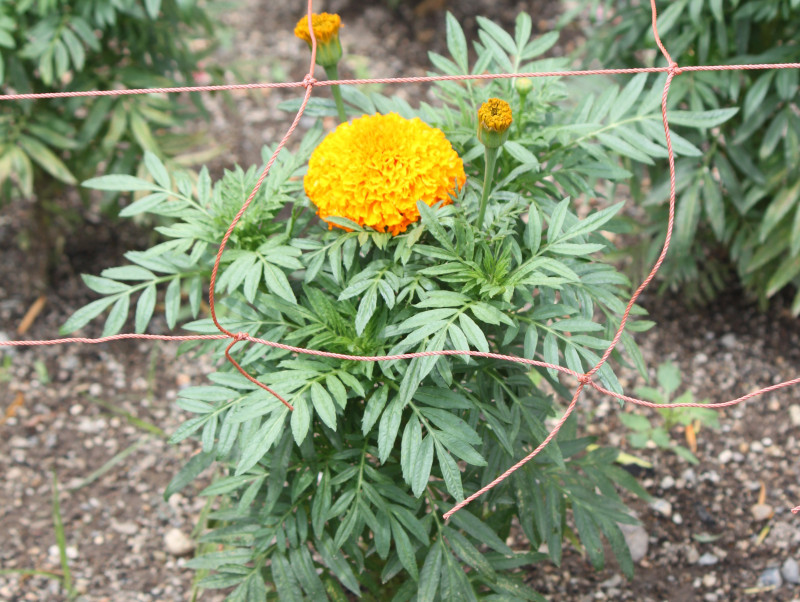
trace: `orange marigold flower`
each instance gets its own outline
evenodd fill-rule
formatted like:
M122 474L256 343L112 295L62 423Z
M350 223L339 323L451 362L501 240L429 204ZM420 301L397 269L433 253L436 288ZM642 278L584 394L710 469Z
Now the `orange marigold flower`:
M314 33L318 43L327 44L333 39L338 37L339 28L341 27L341 17L337 14L322 13L320 14L312 14L312 25ZM306 41L309 44L313 43L309 32L307 15L304 15L298 22L294 30L295 36Z
M364 226L395 235L405 231L408 225L420 219L416 204L419 199L431 206L441 200L447 205L466 181L463 163L441 131L426 124L418 118L408 120L394 113L365 116L340 125L326 137L312 154L304 181L305 192L318 209L318 214L323 220L329 216L344 217Z

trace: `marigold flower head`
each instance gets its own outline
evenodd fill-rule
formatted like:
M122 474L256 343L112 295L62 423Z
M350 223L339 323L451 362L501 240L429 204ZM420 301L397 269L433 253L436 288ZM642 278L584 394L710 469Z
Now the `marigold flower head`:
M408 225L420 219L416 204L419 199L431 206L440 200L448 205L466 180L463 163L441 131L426 124L418 118L408 120L394 113L365 116L340 125L326 137L312 154L304 181L305 192L318 209L318 214L323 220L329 216L340 216L364 226L395 235L405 231Z
M317 41L317 55L316 62L325 68L337 64L342 55L342 50L339 38L339 30L341 26L341 17L337 14L323 13L319 14L312 14L312 28ZM312 41L308 26L308 18L306 14L298 22L294 30L295 36L305 41L311 46Z
M486 147L495 148L501 146L508 137L508 130L512 122L512 113L510 105L506 101L496 98L491 98L482 104L478 110L478 138Z

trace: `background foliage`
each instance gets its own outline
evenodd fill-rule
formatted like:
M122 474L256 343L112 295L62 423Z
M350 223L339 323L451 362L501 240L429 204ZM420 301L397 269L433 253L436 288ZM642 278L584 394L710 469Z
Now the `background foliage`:
M529 370L517 364L463 357L428 357L405 362L365 363L295 355L263 345L235 349L244 368L290 400L294 413L223 363L209 385L183 390L179 404L193 415L171 439L196 438L203 449L174 478L166 493L178 492L215 461L224 473L201 493L218 499L202 541L217 548L188 562L192 568L212 572L199 582L201 588L232 588L231 600L261 600L276 593L281 600L346 599L347 591L369 600L542 599L524 580L520 568L545 560L560 563L564 539L579 548L597 568L604 564L603 537L608 541L623 571L630 576L634 567L618 524L635 522L621 501L618 486L648 496L630 475L614 463L619 451L578 435L575 415L540 456L445 525L440 515L541 443L571 395L552 370ZM583 94L575 104L564 81L540 79L525 99L516 94L513 81L436 83L437 108L424 102L416 110L400 99L343 87L350 115L394 111L441 128L464 160L469 180L454 204L439 208L418 204L422 219L399 237L367 230L338 217L352 231L328 230L317 218L301 187L308 157L323 136L320 122L307 133L296 152L284 151L229 241L216 291L222 323L229 330L293 345L350 354L377 355L450 348L511 353L585 371L597 363L617 327L629 290L629 280L603 259L613 246L604 232L619 231L618 204L589 206L601 181L629 178L620 156L645 164L665 153L658 106L664 79L638 76L622 92L613 85L599 97ZM199 333L217 333L209 318L197 319L219 241L257 179L260 169L235 167L214 184L204 169L195 185L181 173L171 173L153 153L144 156L149 179L118 175L91 179L85 185L102 190L139 192L139 198L122 213L174 217L175 223L157 228L165 241L146 251L126 254L130 264L83 278L101 297L72 316L62 330L72 332L107 311L104 334L120 332L132 311L137 332L147 330L162 289L167 324ZM463 32L453 16L447 18L449 57L430 54L436 73L543 71L565 68L566 60L538 58L556 42L556 32L531 39L531 19L522 13L512 34L482 17L473 62ZM490 96L509 100L516 115L499 160L485 228L475 227L485 154L476 136L477 107ZM627 332L613 357L645 369L639 350ZM222 354L227 340L185 343L184 352ZM306 114L319 117L337 115L333 100L311 98ZM709 128L725 115L686 112L683 122ZM515 521L530 544L523 551L506 545ZM609 364L597 373L606 388L621 390ZM635 306L630 331L649 328ZM678 154L699 152L689 141L677 142ZM275 219L285 206L290 217Z
M29 93L170 86L177 81L189 82L206 50L198 51L194 41L211 36L214 22L196 0L24 0L0 3L0 93ZM203 157L190 157L185 151L198 143L202 137L169 133L192 112L174 96L140 95L136 96L56 99L45 101L4 102L0 104L0 202L20 195L29 199L35 192L46 199L56 188L94 176L100 166L111 172L133 173L147 150L170 162L171 167Z
M764 302L786 286L796 290L800 281L800 115L799 70L690 72L675 77L669 97L673 108L713 112L728 111L729 120L719 126L688 133L687 138L699 151L677 161L678 203L676 240L661 274L666 286L681 287L691 296L709 299L723 286L731 263L742 284ZM796 61L800 47L800 0L676 0L663 7L657 27L671 56L680 65L775 63ZM604 66L637 67L663 63L652 36L649 3L626 0L585 3L595 15L600 7L607 18L588 33L587 59L600 59ZM635 170L634 197L646 207L652 226L645 231L652 237L649 257L654 257L663 241L668 185L666 161L661 157L651 169ZM796 315L800 313L800 293L795 295L791 310Z

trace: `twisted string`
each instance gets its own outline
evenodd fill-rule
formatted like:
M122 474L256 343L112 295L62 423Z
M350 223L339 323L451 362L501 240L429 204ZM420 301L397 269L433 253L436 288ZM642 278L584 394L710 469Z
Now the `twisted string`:
M210 282L209 305L213 322L221 335L168 335L122 334L97 338L76 337L33 341L0 341L0 346L35 346L73 343L96 344L125 339L184 341L191 340L231 340L225 350L225 357L247 379L272 394L291 410L292 406L276 392L247 373L229 353L237 342L250 342L301 354L339 359L369 362L403 360L421 357L461 355L513 362L555 370L576 378L578 385L565 412L544 440L532 451L488 484L451 508L444 516L446 520L460 509L501 483L541 452L556 436L575 408L582 392L588 386L603 394L637 405L656 409L690 407L719 409L736 405L763 394L800 383L800 377L760 389L733 400L714 404L682 403L658 404L613 392L596 383L592 378L607 361L622 336L633 305L658 272L668 252L673 231L676 196L675 167L667 109L667 99L672 79L683 72L776 69L798 69L800 63L763 63L740 65L709 65L680 67L671 57L662 42L658 32L655 0L650 0L654 38L667 63L667 67L660 67L490 74L475 74L332 80L318 81L313 77L317 43L312 24L312 0L307 1L307 21L312 44L309 70L302 81L294 82L240 84L113 90L56 92L50 93L0 95L0 101L31 100L76 97L185 93L250 89L283 88L306 88L303 100L297 114L262 171L253 189L232 221L221 242L215 260ZM647 276L629 300L614 337L598 362L591 370L582 374L561 366L511 355L467 350L447 350L407 353L388 356L358 356L296 347L254 337L244 332L234 333L221 326L216 314L214 291L222 256L230 236L262 185L277 157L295 130L311 96L314 86L425 83L439 81L487 80L494 79L633 74L638 73L667 73L662 96L661 109L667 147L670 179L669 215L665 240L660 254ZM798 505L790 511L794 514L800 512Z

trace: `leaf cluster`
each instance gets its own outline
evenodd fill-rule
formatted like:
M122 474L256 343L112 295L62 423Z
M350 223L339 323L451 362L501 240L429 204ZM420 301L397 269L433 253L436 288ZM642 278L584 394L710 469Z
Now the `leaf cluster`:
M202 51L196 50L198 40L211 40L215 25L209 13L195 0L25 0L0 3L0 93L39 93L172 86L177 81L189 82L212 46ZM45 180L58 186L71 185L95 175L100 165L115 173L133 173L147 150L169 160L171 169L208 159L208 155L193 155L185 151L201 142L203 135L172 132L190 116L195 116L203 109L197 100L194 108L164 95L142 95L53 99L46 102L29 101L0 103L0 201L20 196L31 198Z
M797 289L800 282L800 186L796 175L800 166L799 70L795 69L757 71L685 72L672 83L670 121L677 126L685 125L673 117L685 110L721 116L725 110L728 120L709 120L696 131L683 134L683 128L676 128L701 152L676 161L678 191L675 248L662 271L665 286L676 287L688 282L688 295L709 300L724 286L729 260L742 284L760 299L761 304L786 287ZM800 40L800 26L796 17L800 3L796 0L740 0L730 1L676 0L660 13L657 28L678 65L775 63L795 61ZM653 47L649 4L626 1L596 3L615 16L613 24L599 26L590 33L587 58L602 57L603 65L624 67L651 64L660 53L638 50ZM653 238L649 256L654 259L663 240L668 180L663 158L651 169L636 173L633 190L647 209L653 227L646 230ZM800 294L794 296L792 313L800 314ZM645 177L654 181L651 190L644 187Z
M213 572L199 581L202 588L232 588L231 600L346 599L349 594L375 600L542 599L524 580L522 568L545 559L560 564L564 539L579 548L597 568L604 565L603 537L628 575L634 570L619 524L634 521L622 502L619 487L647 495L615 462L619 450L594 446L592 437L579 437L574 416L537 458L446 524L438 517L540 444L571 394L556 371L463 355L417 357L410 361L364 362L300 355L260 344L233 348L242 367L293 404L293 412L225 364L209 378L213 384L182 390L178 405L193 415L171 437L175 442L194 437L203 448L175 477L166 494L181 490L215 461L225 470L202 494L219 499L203 541L219 549L189 561L191 568ZM227 245L216 290L218 316L225 329L295 346L365 356L450 349L512 354L584 372L595 366L616 332L629 290L629 280L603 259L613 247L606 233L622 230L618 204L593 206L581 201L603 180L627 177L614 142L602 137L649 121L653 108L620 107L610 96L586 99L577 109L564 102L569 90L563 82L546 80L522 104L509 81L473 83L440 82L438 107L424 103L416 110L400 99L343 87L343 96L352 114L394 111L441 128L463 159L469 180L450 206L417 204L422 218L399 236L372 231L342 217L330 219L348 230L326 228L303 193L301 180L322 128L315 125L295 152L284 151ZM85 183L95 189L144 193L123 214L150 213L175 219L158 232L166 239L148 251L127 254L131 264L85 279L102 297L71 317L63 331L78 329L107 310L106 334L122 329L136 296L135 328L146 330L162 288L167 322L201 334L218 332L209 318L198 313L219 241L261 170L234 168L214 184L203 170L195 187L148 153L144 165L150 177L104 176ZM476 63L468 64L466 40L456 20L448 15L448 57L431 56L437 72L555 68L559 60L536 58L556 41L553 35L532 39L530 17L522 14L513 35L481 18ZM477 105L492 95L517 103L512 134L499 159L485 227L475 228L484 164L475 121ZM613 358L646 369L636 344L627 332ZM211 352L221 359L228 340L186 344L183 351ZM605 363L596 376L608 389L622 391L612 366ZM307 110L318 117L336 113L334 104L312 98ZM629 331L648 329L643 309L633 306ZM508 536L521 531L530 546L509 548Z

